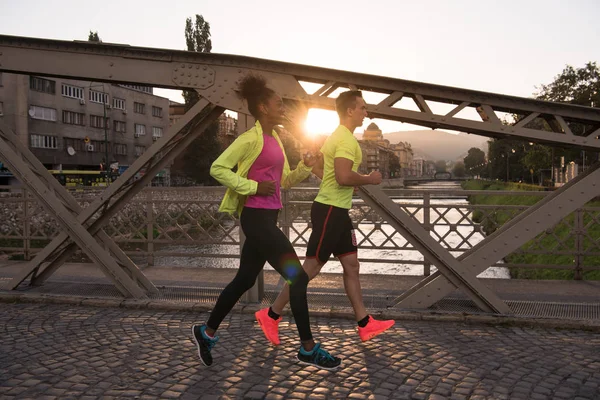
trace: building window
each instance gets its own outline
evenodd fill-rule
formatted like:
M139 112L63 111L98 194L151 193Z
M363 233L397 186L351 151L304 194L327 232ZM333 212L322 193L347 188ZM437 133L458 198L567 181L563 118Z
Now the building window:
M119 85L119 86L135 90L151 94L153 94L153 89L154 88L145 86L137 85Z
M103 154L111 151L111 143L107 143L103 141L92 141L91 143L93 147L94 150L90 150L93 151L103 153Z
M89 98L90 102L98 103L103 104L109 104L109 97L107 93L105 93L98 91L93 90L89 90Z
M29 115L34 119L44 120L49 121L57 121L57 114L56 109L37 106L30 106Z
M44 135L31 134L30 139L31 137L31 148L57 149L57 137Z
M62 117L63 123L68 124L85 126L85 114L63 110Z
M37 91L51 94L55 94L55 81L50 80L37 77L34 76L30 76L30 89Z
M139 124L134 124L135 130L135 136L137 137L142 136L146 134L145 125Z
M66 84L62 84L61 92L64 97L74 98L77 99L84 100L84 89L82 88Z
M155 138L159 138L163 136L163 128L161 127L152 127L152 137Z
M114 144L114 150L116 155L127 155L127 145L123 144L119 144L118 143Z
M147 149L143 146L135 146L134 151L134 155L137 157L141 156L145 151Z
M123 99L117 98L113 98L113 108L123 110L125 110L125 100Z
M115 120L114 123L114 131L120 133L125 133L126 131L126 122L122 121L119 121Z
M76 151L81 151L85 150L86 144L82 139L65 137L63 139L65 148L71 147Z
M134 102L134 112L136 113L145 114L145 104L136 102Z
M91 115L90 116L90 126L96 128L108 128L109 124L109 118L104 118L103 116Z
M156 117L162 118L162 108L160 107L152 106L152 114L155 118Z
M5 115L3 113L3 102L0 102L0 116L1 116Z

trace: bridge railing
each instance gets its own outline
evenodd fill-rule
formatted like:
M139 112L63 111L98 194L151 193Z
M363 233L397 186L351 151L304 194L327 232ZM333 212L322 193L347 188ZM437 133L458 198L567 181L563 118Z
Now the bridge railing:
M147 188L138 195L122 210L112 218L104 230L137 264L156 265L235 267L239 256L239 224L235 219L217 211L224 189L215 187L196 188ZM490 191L388 189L387 193L410 215L421 223L439 243L456 255L467 251L508 221L548 194L544 192L493 191L494 196L511 196L513 204L491 205L468 203L468 196L491 195ZM600 207L594 204L582 208L493 266L521 268L521 277L536 268L569 270L576 280L584 278L586 270L600 270ZM431 264L360 199L356 199L350 214L355 227L363 273L426 275L431 274ZM59 226L26 190L14 187L0 187L0 254L13 259L29 259L59 233ZM310 234L310 209L317 188L298 188L283 192L284 207L280 215L280 227L290 239L302 259ZM97 189L71 192L83 208L98 195ZM327 263L335 273L337 263ZM85 261L85 256L78 254L77 261Z

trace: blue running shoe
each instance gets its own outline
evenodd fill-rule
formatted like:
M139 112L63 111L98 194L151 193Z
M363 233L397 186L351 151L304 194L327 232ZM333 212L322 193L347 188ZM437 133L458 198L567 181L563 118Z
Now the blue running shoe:
M192 333L194 341L197 347L199 356L202 362L206 366L211 366L213 362L211 351L218 341L218 337L216 336L213 338L208 337L205 332L207 327L204 325L199 326L194 324L192 327Z
M312 351L308 352L301 346L299 351L297 357L300 363L308 365L312 365L322 369L333 371L337 370L341 364L341 359L333 356L322 348L320 343L317 343Z

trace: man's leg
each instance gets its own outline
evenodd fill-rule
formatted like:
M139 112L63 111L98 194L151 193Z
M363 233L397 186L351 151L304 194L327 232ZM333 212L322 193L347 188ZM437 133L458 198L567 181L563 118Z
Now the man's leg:
M335 219L339 240L333 253L341 262L343 269L343 278L345 290L354 311L358 326L358 332L362 341L366 341L382 333L393 326L395 322L392 320L382 321L376 320L368 314L363 300L362 291L360 280L360 264L358 260L358 245L351 220L348 211L338 212Z
M343 267L343 277L344 287L347 295L353 308L357 322L364 319L368 314L364 305L359 274L360 266L357 253L355 252L338 257Z
M363 300L359 274L360 266L356 251L348 254L337 256L343 267L343 279L346 293L353 307L358 326L359 335L362 341L367 341L384 332L390 328L395 324L395 320L377 320L368 314Z

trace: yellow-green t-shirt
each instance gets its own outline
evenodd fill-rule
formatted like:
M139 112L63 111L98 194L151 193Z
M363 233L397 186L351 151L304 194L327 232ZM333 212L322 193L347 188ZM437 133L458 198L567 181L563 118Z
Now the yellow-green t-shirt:
M352 171L356 172L362 161L362 152L358 142L351 132L345 126L340 125L325 141L320 151L323 155L324 165L323 178L318 195L315 199L317 202L342 208L349 209L352 207L353 186L342 186L338 184L335 178L334 163L335 158L345 158L353 161Z

